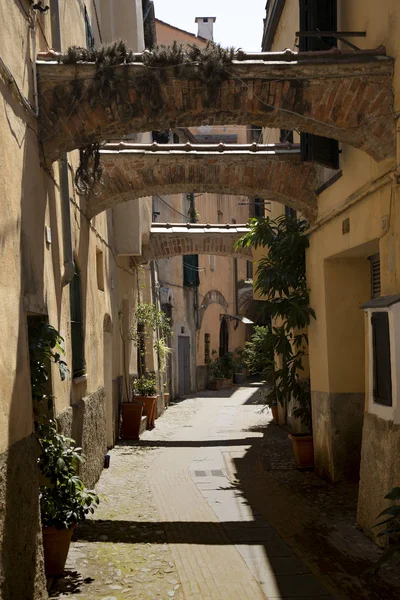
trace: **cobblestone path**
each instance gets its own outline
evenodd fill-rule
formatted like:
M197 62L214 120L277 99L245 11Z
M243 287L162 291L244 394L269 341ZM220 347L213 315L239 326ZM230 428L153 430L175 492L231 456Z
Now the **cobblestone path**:
M155 430L144 433L139 443L121 445L111 450L111 467L103 472L97 487L104 500L94 516L78 529L77 538L70 551L65 576L54 583L50 597L81 600L121 600L129 598L149 598L205 600L296 598L326 599L333 597L294 554L260 513L252 507L236 477L245 467L247 481L256 481L262 467L255 461L246 463L247 451L260 441L262 426L271 418L267 412L260 412L258 388L250 386L218 392L206 392L175 404L157 421Z

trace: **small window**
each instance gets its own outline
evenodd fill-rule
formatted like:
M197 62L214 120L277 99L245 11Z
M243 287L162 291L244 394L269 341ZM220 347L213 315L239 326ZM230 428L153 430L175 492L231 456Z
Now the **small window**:
M86 369L84 354L83 316L82 310L81 291L81 282L79 269L75 265L75 273L70 285L70 305L71 327L72 361L72 373L74 378L80 377L85 373Z
M210 361L210 335L209 333L205 333L204 336L204 360L205 364L208 364Z
M293 208L287 205L285 205L285 216L288 218L295 218L296 216L296 210Z
M339 145L337 140L306 133L301 133L300 138L300 147L301 159L304 161L312 161L332 169L339 169Z
M378 253L369 257L370 262L371 282L371 298L378 298L381 294L381 286L380 263L380 254Z
M253 262L251 261L246 261L246 278L249 279L253 279Z
M104 291L104 268L103 253L100 249L96 249L96 265L97 281L97 285L99 290Z
M174 144L178 144L180 143L179 136L177 133L173 133L173 142Z
M209 258L210 271L214 272L215 270L215 255L210 255Z
M264 215L264 205L263 200L259 198L255 198L254 201L254 217L263 217Z
M284 129L281 129L280 132L280 143L293 143L293 131Z
M196 287L200 285L199 277L198 254L194 255L187 255L183 256L183 285L190 287Z
M374 402L380 404L387 406L392 406L392 389L391 366L390 341L389 328L389 316L387 312L374 312L371 317L372 327L373 359L373 371L374 381L373 386Z

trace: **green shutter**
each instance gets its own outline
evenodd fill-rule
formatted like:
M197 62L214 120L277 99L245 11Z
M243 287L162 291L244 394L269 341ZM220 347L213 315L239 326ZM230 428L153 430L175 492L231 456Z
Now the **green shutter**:
M183 258L183 285L185 286L196 287L200 285L199 276L198 255L184 255Z
M70 305L71 327L72 362L72 369L73 377L78 377L85 373L84 342L83 329L82 307L81 300L81 285L80 274L76 265L75 268L75 273L70 285Z

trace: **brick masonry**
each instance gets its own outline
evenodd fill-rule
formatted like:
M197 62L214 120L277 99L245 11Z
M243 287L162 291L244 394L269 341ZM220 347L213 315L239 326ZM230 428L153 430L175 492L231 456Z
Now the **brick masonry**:
M153 260L168 258L191 254L200 254L226 256L232 256L236 258L252 258L251 249L245 248L235 249L235 242L246 232L245 228L232 232L227 229L224 231L223 226L217 227L210 227L210 231L205 227L199 230L193 231L187 230L187 232L182 231L176 232L172 228L171 232L157 232L151 231L149 244L143 247L142 255L134 257L138 264L143 264Z
M230 152L166 151L154 151L150 149L145 151L120 152L106 151L102 153L102 158L104 187L98 190L99 194L90 196L87 201L86 212L90 218L122 202L141 197L188 192L203 193L236 194L246 196L257 196L291 206L312 220L316 217L317 203L314 191L316 187L316 169L312 163L301 162L299 152L247 151Z
M195 65L184 68L194 70L189 76L176 75L173 69L163 69L157 78L157 70L152 69L150 78L148 68L141 63L117 66L113 71L119 79L118 97L107 103L91 98L90 89L95 73L95 65L87 63L68 65L39 61L38 66L40 112L40 135L46 159L52 163L64 152L83 147L89 143L120 139L126 134L181 126L247 124L298 130L332 138L364 150L377 160L393 155L395 127L393 116L393 59L365 51L348 56L330 55L295 58L291 61L279 62L272 56L249 62L233 62L226 77L212 94L202 80Z

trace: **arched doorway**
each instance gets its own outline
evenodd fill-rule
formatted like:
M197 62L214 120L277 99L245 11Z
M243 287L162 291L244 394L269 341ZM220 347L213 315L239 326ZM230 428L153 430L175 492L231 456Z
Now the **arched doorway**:
M228 326L227 322L225 318L222 318L220 326L220 333L219 352L219 356L221 357L225 355L229 350L229 335Z

